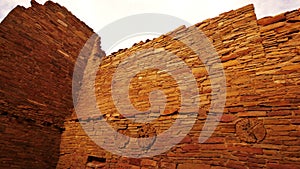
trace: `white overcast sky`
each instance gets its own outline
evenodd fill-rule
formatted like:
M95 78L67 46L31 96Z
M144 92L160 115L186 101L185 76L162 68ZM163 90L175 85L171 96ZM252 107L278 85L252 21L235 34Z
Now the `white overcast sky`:
M52 0L66 7L76 16L83 21L89 26L94 29L95 33L106 25L123 17L141 13L160 13L174 16L193 24L200 22L203 20L217 16L221 13L229 11L252 3L254 4L256 13L258 18L261 18L265 16L272 16L284 12L300 8L300 0ZM20 5L27 7L30 7L30 0L0 0L0 22L15 6ZM43 5L47 0L35 0Z

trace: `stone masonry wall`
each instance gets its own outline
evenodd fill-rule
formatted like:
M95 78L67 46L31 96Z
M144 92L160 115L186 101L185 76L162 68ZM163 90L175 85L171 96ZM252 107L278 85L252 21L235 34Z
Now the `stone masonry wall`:
M82 88L77 107L87 113L78 120L75 113L65 121L66 130L62 133L61 152L58 168L148 168L188 169L209 168L235 168L239 169L258 168L300 168L300 156L299 152L300 144L299 109L300 104L298 87L300 78L299 53L299 45L300 11L296 10L273 17L269 17L257 20L252 4L242 8L224 13L215 18L206 20L195 25L200 30L208 37L218 53L226 75L226 103L222 118L213 134L205 143L199 144L198 138L206 119L211 101L211 83L205 66L191 50L181 43L180 39L172 38L172 34L179 34L182 40L195 38L187 45L192 46L197 39L190 28L181 27L170 33L159 37L150 41L137 43L129 49L125 49L103 58L96 77L95 92L98 107L102 114L96 117L91 114L93 110L86 91L94 85L88 82ZM113 75L122 61L132 54L149 48L162 49L175 54L188 65L197 81L201 99L198 115L195 125L182 141L165 153L149 158L126 158L108 152L97 145L85 133L97 133L101 127L97 126L96 121L103 118L118 132L134 138L149 137L160 134L164 131L168 130L178 116L176 111L180 108L180 91L173 78L166 73L153 69L145 70L139 73L131 80L129 88L130 99L135 108L145 112L150 106L149 99L149 93L154 90L161 89L166 96L167 103L165 111L161 111L161 116L152 122L144 123L133 123L121 115L114 104L111 94L111 85ZM162 52L148 56L154 59L162 57ZM80 125L79 121L89 127L88 131L84 131ZM94 67L86 69L87 78L91 73ZM128 69L135 69L135 65L129 65ZM97 56L90 56L91 61ZM123 149L127 147L125 139L125 141ZM210 68L213 64L206 63ZM107 146L114 146L107 142ZM177 62L172 65L176 68ZM109 133L103 130L103 134Z
M258 168L284 168L297 169L300 164L300 93L299 89L300 74L299 69L300 9L275 16L257 20L252 5L224 13L215 18L208 19L193 26L206 35L216 50L222 63L226 78L226 103L220 122L211 137L203 143L198 143L199 134L207 131L203 129L212 101L212 82L207 70L213 69L215 59L204 64L188 46L201 50L208 46L199 45L200 40L192 28L181 27L167 34L154 39L138 43L131 48L122 50L102 58L100 66L94 65L104 54L100 47L100 38L89 28L63 7L50 1L41 6L32 0L32 8L16 7L0 25L0 83L0 168L115 168L142 169L151 168L185 169L212 168L218 169L233 168L239 169ZM129 87L130 100L136 109L146 111L150 106L149 97L152 90L160 90L165 94L167 103L164 112L160 107L156 110L160 115L157 119L146 123L135 123L127 119L118 111L111 95L112 78L121 62L131 55L152 48L156 49L152 55L141 53L151 60L162 59L163 50L173 53L187 64L196 80L201 101L199 111L178 113L181 101L180 96L181 92L175 79L167 73L154 69L147 69L140 72L131 80ZM198 115L195 124L181 142L162 154L149 158L129 158L116 155L105 150L94 143L86 134L93 133L97 136L109 135L108 131L103 131L97 121L104 119L116 131L132 138L147 138L159 135L168 130L179 116L190 117L193 113ZM74 65L77 58L80 73L76 74L74 88L81 91L74 93L78 98L73 106L72 97L72 80ZM94 105L90 101L90 94L95 94L98 107L102 114L95 115ZM173 68L180 74L179 63L167 56L164 61L171 63ZM74 108L85 111L84 115L77 117ZM95 86L90 79L96 69L97 73ZM119 139L125 143L118 148L126 148L128 140ZM127 66L127 70L136 70L135 64ZM151 147L153 143L139 144L138 146ZM89 38L86 48L81 54L80 51ZM113 147L112 143L105 139L107 147ZM83 124L89 129L85 132L79 122ZM185 127L189 123L182 123L179 127ZM95 87L95 92L90 92ZM166 144L170 141L167 137Z
M72 76L75 62L84 43L94 32L82 22L75 17L65 8L59 5L49 1L42 5L32 1L32 7L26 9L20 6L16 7L2 22L0 26L0 117L0 168L55 168L59 157L61 134L64 129L64 122L66 117L71 115L71 111L73 107L71 88L72 90ZM78 63L83 69L86 61L84 56ZM76 77L79 82L81 77ZM80 83L76 84L78 88Z

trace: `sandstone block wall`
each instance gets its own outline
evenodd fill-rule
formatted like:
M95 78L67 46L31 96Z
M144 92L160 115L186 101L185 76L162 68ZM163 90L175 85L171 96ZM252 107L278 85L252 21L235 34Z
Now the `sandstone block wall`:
M64 129L64 121L67 116L71 115L70 110L73 108L72 95L71 91L72 85L71 81L75 62L82 47L86 40L92 35L93 31L82 22L75 17L65 8L59 5L49 1L42 5L38 4L33 1L31 7L27 9L19 6L14 9L2 22L0 26L0 117L0 168L55 168L60 154L60 145L61 135ZM85 59L83 56L79 64L84 67Z
M177 55L191 68L193 74L196 78L201 98L201 105L195 125L186 137L177 145L163 154L150 158L128 158L118 156L104 150L89 139L81 127L75 114L65 122L66 130L62 135L61 150L62 155L58 164L58 168L162 168L182 169L187 168L294 168L300 167L299 144L299 92L298 87L300 75L299 77L299 10L285 13L278 16L257 20L252 4L239 9L222 14L215 18L206 20L195 25L200 30L204 32L211 41L218 53L225 71L227 91L225 110L220 122L212 137L202 144L198 144L198 138L206 119L211 101L211 83L203 63L184 44L168 35L163 35L151 41L138 43L131 48L120 51L104 58L99 68L96 80L95 92L99 109L108 123L117 131L131 137L150 137L166 131L173 123L177 116L176 111L179 107L180 103L178 86L170 76L153 69L142 71L133 78L129 87L130 98L133 105L140 110L146 110L150 107L149 94L152 90L161 89L167 97L167 108L157 120L145 124L133 123L125 119L117 110L111 95L111 80L118 66L127 57L136 52L151 48L162 48ZM94 121L100 118L89 114L93 109L86 109L86 116L79 120L89 126L90 132L98 130ZM184 39L193 36L191 29L182 27L173 32L181 33ZM89 107L90 102L80 102L77 106L85 108ZM90 83L81 90L84 90L93 87ZM148 57L162 57L159 53ZM79 95L82 101L86 95ZM133 64L131 69L135 69Z
M144 169L149 168L189 169L196 168L242 168L299 168L300 164L300 126L300 101L298 88L300 79L299 51L300 9L275 16L257 20L252 5L224 13L217 17L193 25L208 37L215 48L224 68L226 79L226 105L221 120L212 136L205 143L199 144L198 139L207 116L212 99L211 95L212 89L211 83L205 64L213 67L213 63L202 63L198 56L181 42L185 42L192 47L198 39L190 28L181 27L174 31L150 41L137 43L132 47L104 57L99 67L86 67L104 55L100 48L100 38L89 28L64 8L52 2L40 5L32 1L32 7L27 9L20 7L15 8L0 25L0 43L1 47L0 72L1 76L0 103L1 112L0 121L0 150L1 168L136 168ZM89 132L98 132L95 121L102 117L118 132L134 138L151 137L160 134L170 128L178 116L180 105L180 91L174 79L168 74L155 69L144 70L137 74L130 83L129 90L131 102L137 109L145 111L150 106L149 95L151 91L161 89L166 96L167 104L166 110L160 112L161 116L152 122L144 123L132 123L118 112L113 102L110 89L112 77L120 63L132 54L150 48L163 49L175 54L187 64L196 79L201 101L199 111L191 112L198 115L193 127L180 143L164 153L150 158L127 158L110 153L94 143L80 125L79 121L85 123L89 128ZM81 89L74 106L87 112L78 119L73 107L71 88L74 64L83 46L92 35L87 48L79 57L79 69L84 72L75 77L78 83L74 84L76 89ZM96 117L91 115L92 107L85 92L94 87L98 108L103 114ZM96 68L97 72L95 87L88 78ZM151 56L154 60L161 57L160 53ZM181 39L176 39L172 35L177 33ZM178 64L174 62L172 68L177 69ZM128 69L135 69L134 65L129 65ZM186 117L192 115L187 113Z

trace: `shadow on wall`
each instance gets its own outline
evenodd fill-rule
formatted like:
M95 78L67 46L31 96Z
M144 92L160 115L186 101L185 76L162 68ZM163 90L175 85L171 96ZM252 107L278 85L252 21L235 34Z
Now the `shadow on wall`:
M43 6L32 0L32 7L27 9L19 6L14 9L10 13L2 22L0 26L0 90L0 168L55 168L58 161L60 150L61 135L64 129L63 123L67 117L71 115L70 111L73 107L72 96L72 77L75 61L82 47L86 41L94 32L82 22L75 17L65 8L48 0ZM85 60L83 59L78 62L84 67ZM81 77L76 77L79 81Z
M1 151L0 160L1 158L0 168L55 168L59 157L61 136L61 132L55 128L48 126L39 125L28 119L21 118L17 116L11 115L1 112L0 121L0 145Z

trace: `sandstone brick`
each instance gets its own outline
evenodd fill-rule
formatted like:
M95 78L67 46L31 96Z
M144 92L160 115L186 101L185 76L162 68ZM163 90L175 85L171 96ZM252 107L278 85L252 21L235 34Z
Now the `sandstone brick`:
M247 168L244 163L236 161L231 160L227 162L226 167L240 169L246 169Z
M161 162L160 164L160 168L167 169L176 169L176 164L175 163Z
M299 125L300 123L300 118L295 118L291 120L291 123L295 125Z
M285 24L284 22L280 22L276 23L266 26L262 28L261 27L261 32L265 32L276 29L277 28L283 27Z
M226 148L227 147L223 144L201 144L200 147L201 150L225 150Z
M224 62L235 59L239 56L235 53L232 54L223 56L222 58L221 56L221 61Z
M207 138L209 139L204 142L206 143L210 143L214 144L219 143L224 143L225 141L226 140L222 137L209 137L211 138Z
M288 110L282 110L280 111L275 111L267 112L267 115L270 116L287 116L292 115L292 111Z
M239 118L240 117L255 117L266 116L266 112L262 111L248 111L250 112L246 112L238 113Z
M250 147L242 146L230 146L229 145L228 150L233 151L245 152L251 154L263 154L263 149L261 148Z
M141 162L141 159L137 159L131 158L133 159L129 159L129 164L136 165L136 166L140 166Z
M232 122L238 118L234 115L228 114L223 114L221 120L221 122L226 122L224 123Z
M178 169L200 169L198 168L204 169L208 169L211 167L209 165L199 164L179 164L177 168Z
M271 169L280 169L284 168L289 169L297 169L298 167L292 164L278 164L270 163L266 165L268 166L267 167Z
M278 15L277 15L273 17L266 17L258 20L257 22L259 25L263 25L264 26L278 22L281 22L286 20L285 14L280 14Z
M142 159L141 164L143 166L155 166L153 167L157 166L157 162L153 160L147 159Z

